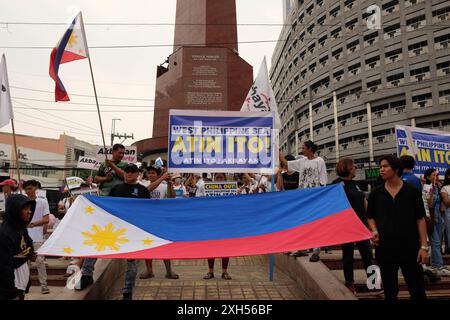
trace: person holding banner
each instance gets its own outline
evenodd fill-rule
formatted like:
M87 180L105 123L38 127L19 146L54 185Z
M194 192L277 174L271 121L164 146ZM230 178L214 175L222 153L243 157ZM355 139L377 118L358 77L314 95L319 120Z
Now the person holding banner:
M148 189L150 192L150 198L155 199L163 199L167 198L170 193L168 189L170 187L165 180L170 179L170 174L166 173L168 172L161 173L161 169L155 166L152 166L147 169L147 176L150 182ZM148 279L154 277L152 259L146 259L145 262L147 270L140 275L140 279ZM166 271L166 278L171 279L177 279L179 278L178 274L174 273L171 268L171 260L164 260Z
M116 185L122 183L124 178L124 173L123 169L127 166L128 163L122 160L125 154L125 147L120 144L113 145L112 160L107 159L101 163L97 174L95 178L95 183L100 184L99 188L101 196L107 196L112 188Z
M302 147L302 153L304 157L300 159L288 162L280 151L280 166L290 171L299 172L299 188L301 189L318 187L322 186L326 186L328 180L325 162L322 158L315 155L319 147L310 140L309 141L305 141ZM312 256L310 258L310 262L316 262L320 260L320 248L314 248ZM303 251L298 251L293 254L294 257L306 255Z
M430 168L425 171L424 177L426 182L423 189L427 200L428 208L432 217L434 217L434 226L433 231L430 237L431 251L431 271L435 273L439 276L450 277L450 270L445 266L441 251L441 247L442 239L445 227L444 217L440 210L441 201L441 197L438 182L438 174L437 170L433 168Z
M441 209L444 213L445 228L446 234L447 248L449 248L450 246L450 169L449 167L446 171L442 188L441 189L441 197L442 201L441 205Z
M380 174L385 183L373 190L370 194L368 201L367 215L369 227L372 232L372 241L376 247L376 259L379 265L385 294L385 301L397 300L399 290L398 283L398 271L401 270L412 299L417 300L426 300L424 276L422 265L428 263L428 255L427 234L425 218L425 211L420 191L416 187L404 182L400 179L402 172L400 160L395 155L388 155L380 158Z
M228 257L224 257L223 259L222 257L222 278L226 280L230 280L232 279L230 275L229 275L227 271L229 262L229 258ZM206 280L214 278L214 268L215 260L213 257L212 259L208 259L208 265L209 269L208 273L202 278ZM225 181L225 173L216 173L214 176L214 182L221 182Z

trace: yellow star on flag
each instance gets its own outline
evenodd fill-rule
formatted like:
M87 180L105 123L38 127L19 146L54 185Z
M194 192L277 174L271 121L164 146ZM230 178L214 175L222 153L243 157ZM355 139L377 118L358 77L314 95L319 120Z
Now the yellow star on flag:
M103 230L101 226L92 225L92 233L88 232L82 232L82 235L87 238L90 238L90 240L86 240L82 243L85 245L91 246L91 245L95 246L95 250L99 251L99 252L107 250L108 247L110 250L117 251L121 250L119 244L124 243L128 243L129 240L121 236L125 235L127 230L123 228L120 228L116 230L113 224L109 223Z
M94 214L92 213L96 210L91 206L89 206L84 209L85 211L85 213L90 214Z
M153 240L147 239L146 240L142 240L144 246L151 246L153 242Z
M67 248L63 248L64 253L71 254L73 251L73 249L69 247L65 247Z

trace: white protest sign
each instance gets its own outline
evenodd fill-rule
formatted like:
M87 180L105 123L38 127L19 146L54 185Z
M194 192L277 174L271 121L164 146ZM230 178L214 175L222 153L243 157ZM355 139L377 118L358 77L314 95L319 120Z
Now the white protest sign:
M94 170L98 170L100 165L100 164L95 158L85 157L80 157L78 161L77 168L84 169Z
M88 194L97 195L98 193L98 188L93 188L91 189L75 190L71 191L71 194L74 196L79 195L83 195Z
M78 177L67 177L66 180L67 188L68 186L69 190L75 189L80 187L83 182L84 184L84 180L82 178Z
M233 181L231 182L206 182L205 185L205 192L207 197L226 196L233 195L237 195L237 182Z
M136 163L137 161L137 148L134 146L126 146L125 149L125 155L121 161L125 161L129 163ZM103 147L98 145L96 153L96 160L100 163L105 161L105 151ZM107 158L110 159L112 158L112 151L113 153L112 147L107 147Z

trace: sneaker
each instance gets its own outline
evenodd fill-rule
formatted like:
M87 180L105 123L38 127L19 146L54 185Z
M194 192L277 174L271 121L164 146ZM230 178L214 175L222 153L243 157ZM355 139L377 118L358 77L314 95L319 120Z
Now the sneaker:
M50 292L50 291L47 286L41 286L41 294L49 294Z
M306 251L301 250L297 251L291 254L294 257L301 257L308 256L308 255L307 251Z
M437 283L441 278L439 274L438 275L438 271L436 268L426 267L424 269L424 276L428 279L430 283Z
M123 300L132 300L132 293L130 292L128 293L123 293Z
M226 272L225 271L222 275L222 279L228 280L232 280L232 277Z
M78 290L83 290L89 286L93 284L94 281L92 276L84 275L83 274L80 280L80 285Z
M209 272L202 278L206 280L214 278L214 274L211 272Z
M321 259L320 258L319 254L315 253L313 253L309 260L311 262L317 262Z

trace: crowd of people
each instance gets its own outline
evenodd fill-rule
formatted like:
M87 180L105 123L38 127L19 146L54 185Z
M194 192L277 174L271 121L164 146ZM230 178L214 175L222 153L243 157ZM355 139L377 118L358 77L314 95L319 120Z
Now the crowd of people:
M446 173L442 184L435 169L428 169L421 180L412 173L415 165L414 157L387 155L379 159L381 183L368 194L364 193L355 180L357 168L351 158L343 158L336 164L336 178L331 184L342 184L350 204L361 221L372 233L372 239L353 243L342 244L342 260L346 286L355 294L353 263L355 246L359 251L365 268L375 265L379 266L386 300L396 300L398 293L398 272L400 268L413 299L426 299L424 275L431 275L436 278L450 276L450 271L444 264L442 256L442 240L449 248L450 230L450 168ZM280 167L274 178L275 183L272 188L272 176L253 174L228 174L224 173L206 174L169 174L160 166L137 165L123 161L125 146L118 144L113 146L112 159L104 161L93 179L80 186L87 189L96 184L100 196L155 199L201 197L206 196L205 182L237 181L237 195L320 187L329 184L325 161L316 155L317 147L311 140L302 145L302 156L296 158L290 155L284 156L280 153ZM48 293L45 257L36 255L35 251L43 244L45 232L44 228L49 222L50 212L47 200L35 196L40 184L36 180L26 181L21 185L26 195L14 194L18 186L14 180L6 180L1 184L6 200L6 211L0 233L0 299L23 299L30 285L29 261L34 261L37 267L42 294ZM82 291L94 282L93 276L96 259L86 258L71 261L81 267L81 279L76 288ZM124 286L122 292L124 301L131 299L137 276L137 261L128 259ZM59 203L57 214L52 219L61 220L76 198L70 194ZM145 260L145 271L138 276L142 279L154 278L153 260ZM222 260L222 278L226 280L233 279L228 272L229 257L216 257ZM179 275L172 271L171 260L164 260L166 272L165 277L169 279L179 279ZM208 270L203 279L214 279L214 259L208 259ZM319 261L321 248L311 248L312 253L309 259L312 263ZM295 257L309 256L308 250L299 250L289 254ZM431 254L431 265L426 267Z

